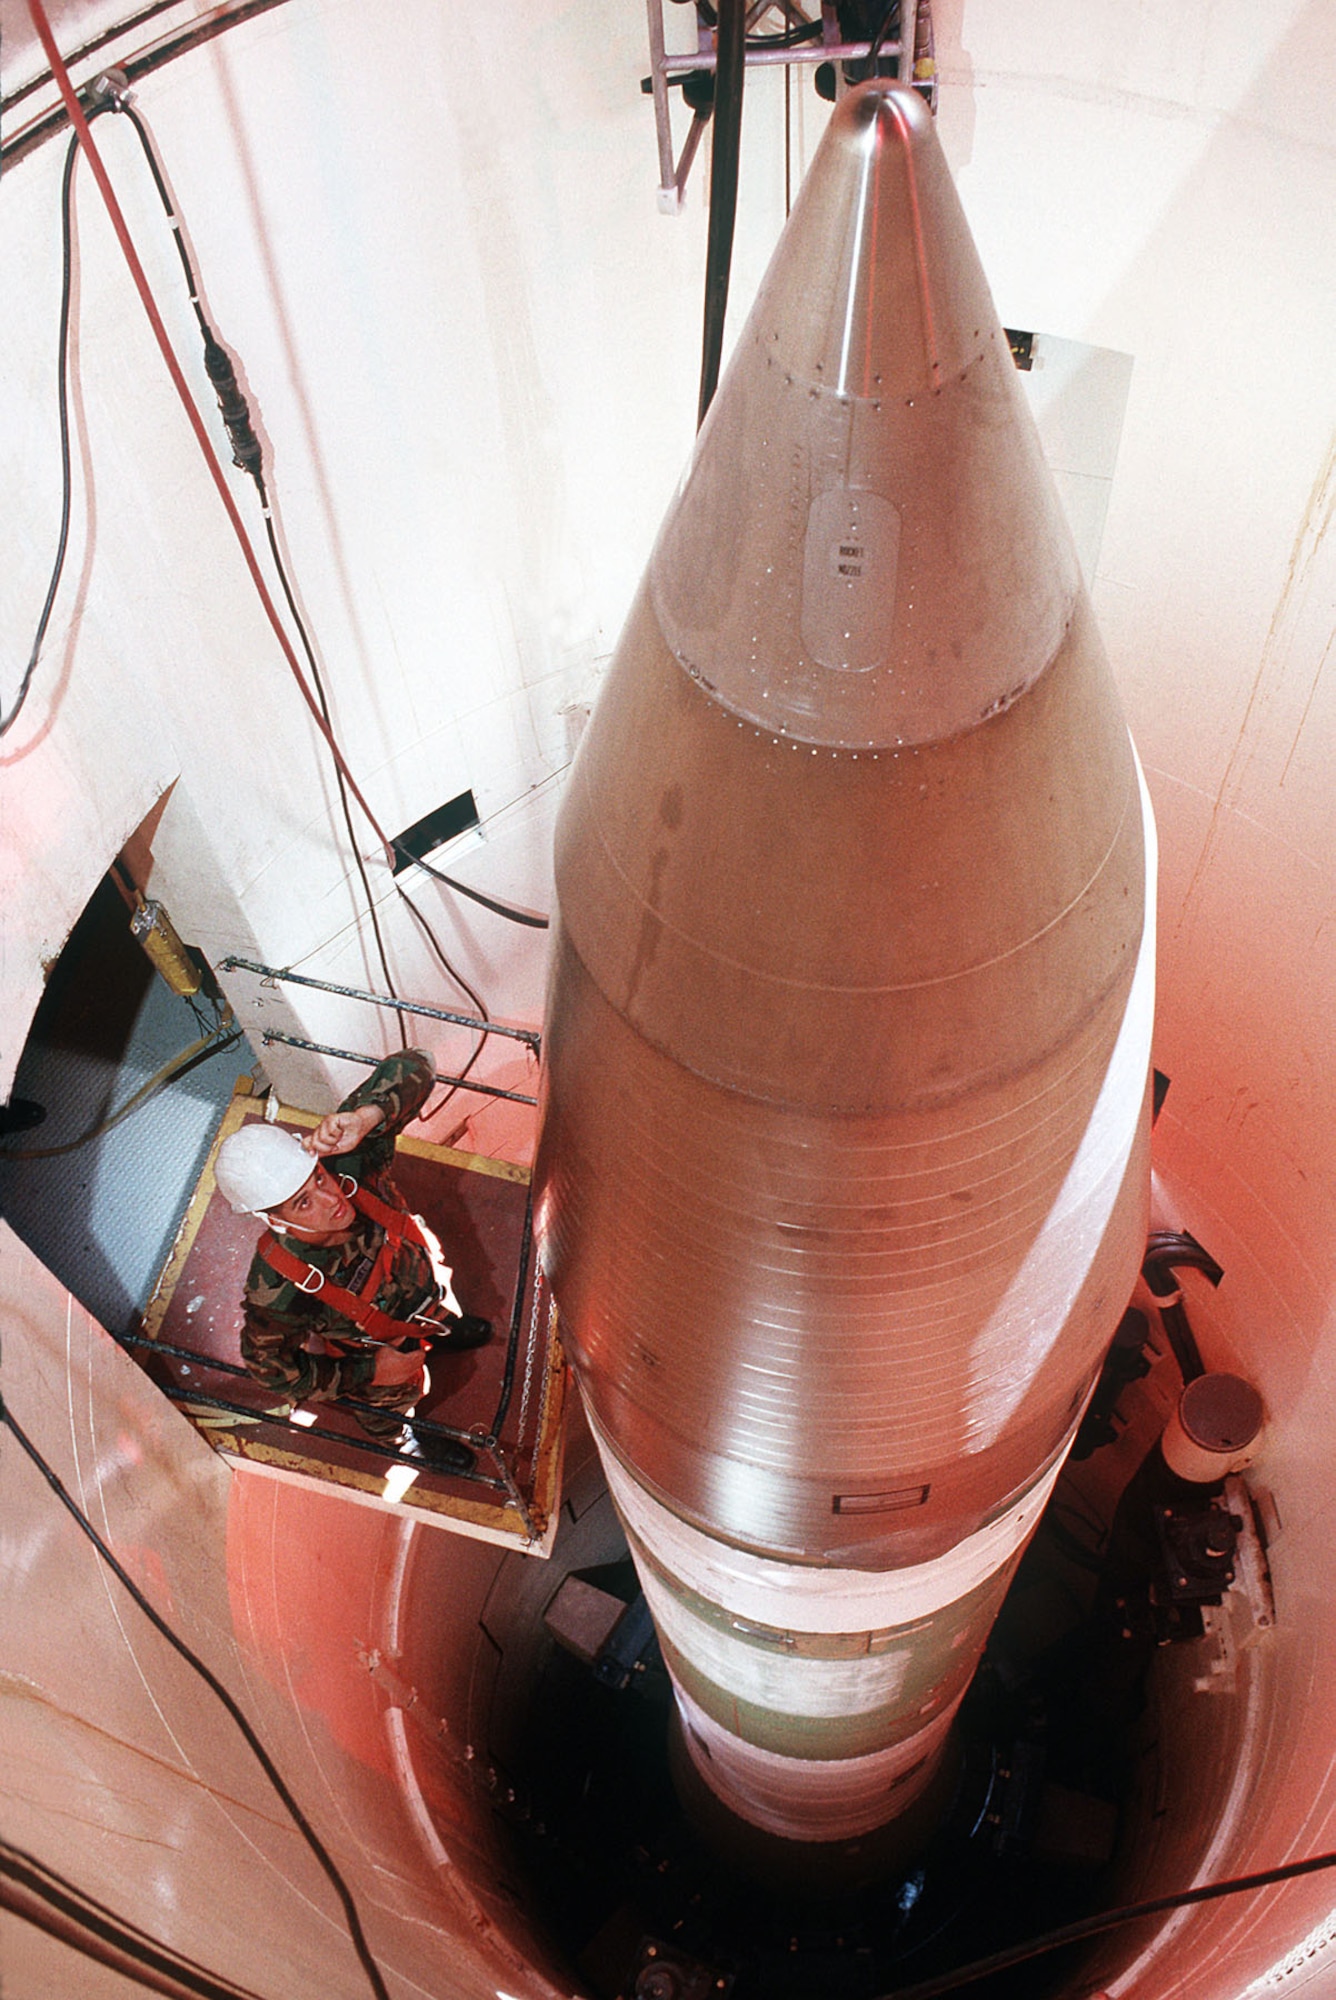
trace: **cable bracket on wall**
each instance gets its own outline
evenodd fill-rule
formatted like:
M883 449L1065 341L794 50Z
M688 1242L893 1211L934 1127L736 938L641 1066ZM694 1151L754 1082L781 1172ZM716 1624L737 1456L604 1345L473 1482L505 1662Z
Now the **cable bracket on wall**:
M878 22L876 6L863 7L854 0L813 6L808 0L752 0L746 9L745 67L845 66L865 63L876 48L875 60L896 58L899 76L912 80L936 110L936 80L930 0L899 0L898 10L905 25L888 39L884 28L897 10L893 2L881 12L881 26L858 32L864 14ZM718 64L716 10L696 7L696 45L690 50L667 51L664 0L646 0L651 73L641 81L642 92L653 97L659 166L658 208L664 214L680 214L688 178L714 105L714 74ZM674 152L670 90L677 88L694 115L679 152ZM774 31L758 34L768 15L774 17Z

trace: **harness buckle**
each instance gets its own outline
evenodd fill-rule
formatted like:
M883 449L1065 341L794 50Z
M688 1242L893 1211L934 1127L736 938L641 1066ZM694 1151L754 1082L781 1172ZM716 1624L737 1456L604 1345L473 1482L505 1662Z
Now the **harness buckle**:
M340 1189L346 1199L352 1199L358 1191L359 1183L355 1177L341 1173L337 1177Z
M314 1295L324 1288L325 1280L325 1274L315 1266L308 1266L305 1278L294 1280L297 1289L307 1295Z

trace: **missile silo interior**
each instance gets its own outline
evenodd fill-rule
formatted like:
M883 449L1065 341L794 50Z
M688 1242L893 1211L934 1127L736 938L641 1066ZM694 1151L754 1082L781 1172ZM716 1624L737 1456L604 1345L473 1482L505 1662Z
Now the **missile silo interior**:
M1160 826L1159 973L1153 1063L1169 1083L1154 1131L1152 1228L1192 1234L1224 1274L1174 1269L1203 1363L1257 1385L1267 1417L1250 1484L1274 1594L1274 1626L1227 1613L1200 1639L1156 1647L1142 1753L1123 1793L1109 1905L1277 1866L1332 1848L1331 1376L1336 1249L1328 1051L1336 863L1326 771L1333 734L1333 144L1336 25L1320 0L1160 9L937 0L937 129L1004 326L1028 331L1049 461L1091 533L1089 588ZM397 833L471 791L479 818L441 851L448 873L516 907L552 908L551 832L565 772L694 437L709 143L676 217L659 214L645 19L637 7L425 4L374 10L317 0L238 8L219 34L185 3L131 26L96 0L47 10L77 80L160 45L133 83L264 450L276 532L318 646L339 742L382 823ZM610 1974L566 1946L552 1917L563 1878L535 1884L535 1797L595 1697L544 1621L562 1576L620 1591L622 1544L587 1432L572 1420L558 1554L545 1563L326 1492L229 1471L17 1232L4 1228L3 1396L135 1581L241 1701L350 1883L390 1991L444 1999L689 1989L633 1936ZM4 879L0 1089L10 1093L43 989L75 924L119 855L211 966L232 956L383 992L385 980L325 746L282 661L83 162L75 178L70 408L74 496L67 570L25 704L0 742ZM96 2000L141 1990L127 1969L41 1927L20 1854L239 1991L349 1997L368 1990L331 1889L223 1713L130 1603L8 1435L3 1450L4 1994ZM0 436L12 528L0 591L6 715L30 652L62 510L56 366L65 130L8 156L0 180L6 306ZM1221 2000L1336 1987L1336 1877L1322 1873L1118 1930L1011 1991ZM828 114L806 74L761 67L748 73L728 337L744 319ZM383 1054L398 1034L350 1000L232 973L225 994L284 1101L323 1108L357 1079L351 1066L264 1034ZM545 940L416 874L406 878L447 959L501 1020L540 1020ZM93 129L202 416L218 421L171 234L127 122L106 114ZM27 4L0 0L0 145L58 110ZM396 989L451 1007L461 996L367 840L369 878ZM453 1100L433 1136L522 1161L533 1135L522 1109ZM924 1959L879 1982L823 1943L824 1987L770 1976L769 1991L889 1991L934 1968ZM90 1167L80 1215L93 1250L114 1198ZM526 1059L489 1040L476 1075L514 1088ZM442 1068L467 1061L473 1038L432 1029ZM608 1810L609 1867L640 1829ZM242 474L228 474L254 537L264 534ZM1121 383L1110 434L1098 371ZM1152 1417L1146 1382L1121 1407Z

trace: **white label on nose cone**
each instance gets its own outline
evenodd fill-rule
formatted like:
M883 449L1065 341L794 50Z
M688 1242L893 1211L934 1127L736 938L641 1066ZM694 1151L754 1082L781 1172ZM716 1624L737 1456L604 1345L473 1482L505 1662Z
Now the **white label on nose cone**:
M888 650L893 622L900 536L900 513L891 503L873 492L839 486L820 494L810 507L805 548L802 607L802 640L809 657L825 668L861 672L880 665Z

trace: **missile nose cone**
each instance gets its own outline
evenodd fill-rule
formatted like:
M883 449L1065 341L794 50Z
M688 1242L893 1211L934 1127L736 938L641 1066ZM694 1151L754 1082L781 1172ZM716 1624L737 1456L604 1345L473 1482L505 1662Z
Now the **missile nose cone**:
M1010 353L928 112L915 91L880 81L852 93L835 112L703 430L686 482L663 528L650 571L652 602L666 640L682 666L728 710L779 735L834 749L879 749L944 740L1009 706L1057 652L1080 590L1079 573L1014 377Z

